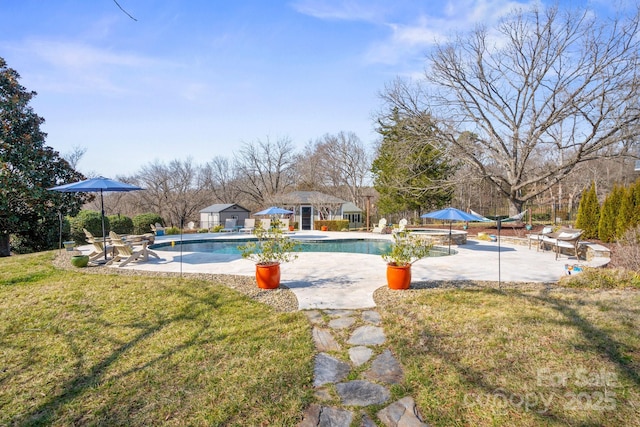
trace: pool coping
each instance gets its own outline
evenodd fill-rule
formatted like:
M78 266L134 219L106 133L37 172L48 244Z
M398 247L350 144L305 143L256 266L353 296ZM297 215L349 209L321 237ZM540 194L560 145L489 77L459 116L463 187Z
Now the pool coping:
M299 253L297 260L282 265L282 283L296 295L300 309L358 309L375 307L373 296L375 290L386 285L386 266L380 255L340 253L311 252ZM566 273L565 264L590 265L586 262L564 256L556 260L553 252L538 252L525 246L504 242L488 242L469 239L466 245L451 245L459 254L449 257L435 257L420 260L412 266L412 282L466 280L535 283L546 283L557 282ZM238 255L229 255L155 250L161 259L152 258L147 262L129 264L121 268L130 270L239 275L252 277L256 274L253 261L243 259ZM294 232L291 238L347 239L351 238L392 239L391 235L356 232L303 232ZM246 239L247 235L238 233L198 233L192 234L157 236L156 241L207 239L220 238L238 240Z

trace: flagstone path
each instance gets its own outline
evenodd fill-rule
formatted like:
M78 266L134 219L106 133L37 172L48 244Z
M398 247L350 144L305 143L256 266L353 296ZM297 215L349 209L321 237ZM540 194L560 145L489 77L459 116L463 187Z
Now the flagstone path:
M363 408L372 405L387 405L375 413L378 420L387 427L413 427L428 426L422 419L411 396L406 396L394 402L390 401L391 397L389 387L402 381L403 377L403 368L389 349L385 348L386 338L379 313L373 310L353 310L334 309L304 311L313 326L313 339L318 353L315 358L314 379L315 397L320 403L313 404L308 407L298 427L314 427L318 426L349 427L354 420L359 418L361 427L376 427L376 423Z

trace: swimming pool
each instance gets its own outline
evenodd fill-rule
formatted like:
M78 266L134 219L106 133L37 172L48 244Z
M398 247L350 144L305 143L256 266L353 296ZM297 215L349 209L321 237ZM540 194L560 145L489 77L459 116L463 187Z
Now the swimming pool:
M299 252L325 252L350 253L380 255L388 251L392 242L388 240L362 239L310 240L296 239L299 243ZM231 240L213 239L211 240L199 240L167 242L152 245L150 249L155 249L176 252L182 251L189 252L204 252L208 253L240 255L241 253L238 246L249 240L255 241L255 239L239 240ZM446 249L434 247L429 256L443 256L448 254Z

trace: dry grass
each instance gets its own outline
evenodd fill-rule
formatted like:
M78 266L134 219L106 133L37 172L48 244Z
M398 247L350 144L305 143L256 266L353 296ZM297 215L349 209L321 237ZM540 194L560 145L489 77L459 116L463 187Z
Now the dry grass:
M387 335L405 367L407 395L411 393L431 426L476 426L605 425L609 426L640 425L640 294L636 291L613 290L609 291L572 290L539 285L514 286L500 289L490 284L476 283L465 289L443 289L437 284L426 284L408 293L397 293L380 308Z
M50 253L0 258L0 425L250 425L296 425L311 395L313 345L307 320L301 313L279 313L217 283L202 280L87 274L53 268Z

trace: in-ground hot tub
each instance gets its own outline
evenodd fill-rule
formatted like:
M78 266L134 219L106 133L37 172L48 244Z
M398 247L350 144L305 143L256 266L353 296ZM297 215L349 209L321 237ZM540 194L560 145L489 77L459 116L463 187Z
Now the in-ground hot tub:
M411 234L421 238L428 239L435 245L449 245L449 237L451 233L451 244L459 245L463 245L467 243L467 232L459 230L439 229L410 229Z

